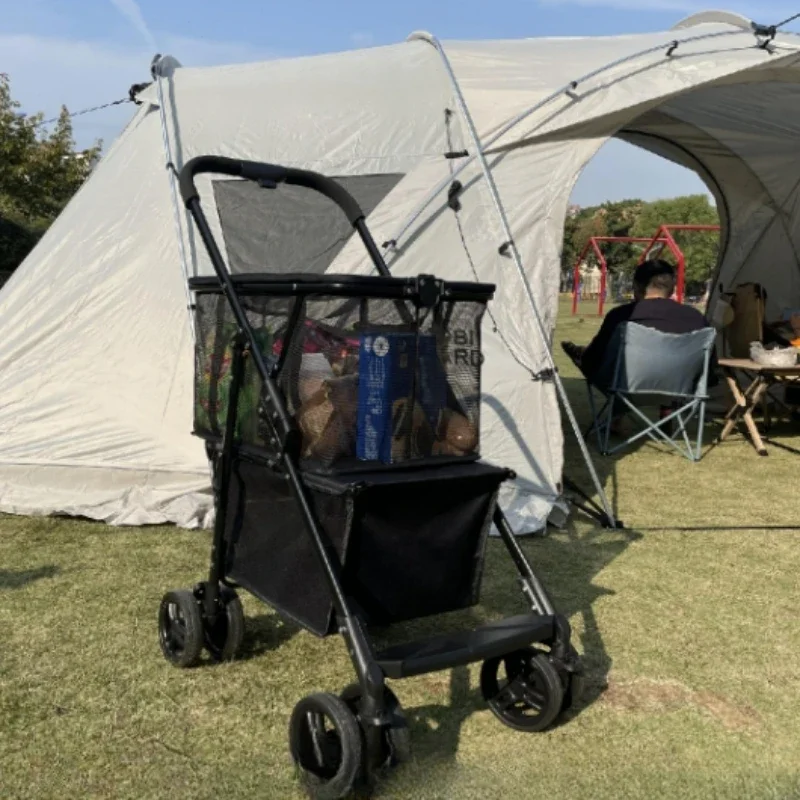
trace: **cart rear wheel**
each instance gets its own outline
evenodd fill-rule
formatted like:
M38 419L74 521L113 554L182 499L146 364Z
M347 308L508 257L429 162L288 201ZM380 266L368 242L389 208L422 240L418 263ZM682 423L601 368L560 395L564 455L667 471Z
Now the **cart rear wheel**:
M525 648L506 655L485 661L482 666L480 680L482 694L494 714L508 727L522 732L538 732L547 728L560 713L564 697L564 691L559 674L546 653L530 648Z
M363 752L362 734L356 718L343 700L333 694L321 693L308 696L296 705L291 717L289 729L289 740L292 759L301 772L301 777L311 797L317 800L339 800L352 792L361 769Z
M375 760L376 767L393 767L409 761L411 757L411 740L409 727L398 698L388 686L384 686L384 703L391 722L382 728L382 751ZM345 688L341 694L342 698L354 715L358 716L362 690L360 684L354 683Z
M226 586L221 586L219 600L221 609L213 626L207 620L204 627L206 648L215 661L229 661L234 659L242 644L245 624L243 608L240 599L234 590Z
M203 625L201 609L192 591L185 590L167 592L162 599L158 616L160 646L164 657L174 665L183 668L195 666L199 661L203 646Z

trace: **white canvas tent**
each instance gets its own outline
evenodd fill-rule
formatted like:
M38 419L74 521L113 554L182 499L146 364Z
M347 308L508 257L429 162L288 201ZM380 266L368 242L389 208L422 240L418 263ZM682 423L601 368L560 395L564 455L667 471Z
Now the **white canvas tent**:
M722 218L720 281L725 285L756 277L769 288L771 303L800 304L800 160L795 156L800 133L800 38L756 29L739 17L717 13L691 18L670 32L615 37L443 43L423 34L390 47L246 65L190 69L163 58L135 116L88 181L0 294L0 510L20 514L68 513L123 524L170 522L189 527L208 525L212 511L205 448L191 432L193 353L186 276L210 273L210 266L176 198L167 160L179 168L192 156L209 153L308 168L343 178L370 212L368 220L396 275L431 272L445 278L495 282L498 290L485 326L483 453L489 460L514 468L519 477L502 501L518 530L537 528L559 502L563 467L561 414L550 349L557 308L561 240L570 192L585 165L608 138L615 135L698 171L715 193ZM326 209L293 195L246 190L243 183L201 180L206 209L235 269L300 268L347 273L371 269L358 242L346 239ZM446 202L454 179L461 183L457 213Z

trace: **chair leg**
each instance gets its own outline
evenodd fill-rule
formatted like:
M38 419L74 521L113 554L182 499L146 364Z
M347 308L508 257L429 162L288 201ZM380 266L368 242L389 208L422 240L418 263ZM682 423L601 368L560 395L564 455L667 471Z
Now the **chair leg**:
M706 407L706 401L701 399L698 418L698 430L695 460L697 462L701 461L702 453L702 446L704 434L704 430Z
M656 422L649 419L623 396L621 399L643 426L643 430L627 439L621 444L609 450L607 454L612 454L642 438L647 437L657 443L669 445L683 457L691 461L695 461L691 439L690 440L686 427L698 409L698 405L696 401L674 411L667 417ZM664 432L664 428L670 420L676 420L685 440L685 447L681 445L676 436L672 437ZM683 414L688 411L687 418L683 420Z
M612 394L607 407L607 412L605 420L605 426L603 439L603 443L601 447L601 453L606 456L609 452L609 444L611 428L613 420L613 415L615 404L615 396Z

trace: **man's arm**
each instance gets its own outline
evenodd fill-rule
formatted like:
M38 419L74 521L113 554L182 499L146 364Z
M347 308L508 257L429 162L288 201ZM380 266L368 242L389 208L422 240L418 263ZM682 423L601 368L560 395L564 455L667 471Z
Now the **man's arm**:
M602 364L615 330L618 326L629 318L631 309L626 305L611 310L605 317L600 329L594 338L586 348L581 359L581 370L588 375L597 371Z

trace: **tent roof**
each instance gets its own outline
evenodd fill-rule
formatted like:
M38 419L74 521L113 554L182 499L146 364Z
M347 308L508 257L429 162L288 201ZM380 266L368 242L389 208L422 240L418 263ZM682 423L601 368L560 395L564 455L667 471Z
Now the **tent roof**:
M610 36L532 38L509 40L444 40L442 44L482 136L541 101L568 88L574 81L583 106L578 118L610 113L620 107L604 90L601 105L585 102L587 93L608 89L616 82L626 83L624 100L641 102L644 97L662 97L725 76L775 63L800 49L800 38L791 33L777 33L772 43L774 56L756 47L757 40L746 18L723 12L703 12L683 20L671 31ZM348 98L363 95L366 102L373 103L376 93L390 94L387 104L404 111L408 103L423 105L447 84L439 55L429 43L430 34L416 31L403 43L364 49L243 64L208 67L178 67L175 74L176 88L185 104L194 96L217 96L217 92L232 92L231 105L240 101L240 92L255 92L271 105L288 103L319 110L319 116L325 117L326 105L333 104L345 109ZM419 81L420 73L441 74L442 86L427 86ZM675 42L679 42L667 68L663 55ZM155 90L151 86L140 96L155 103ZM576 115L566 115L558 126L575 123ZM669 70L681 80L669 81ZM281 91L291 85L290 98Z

